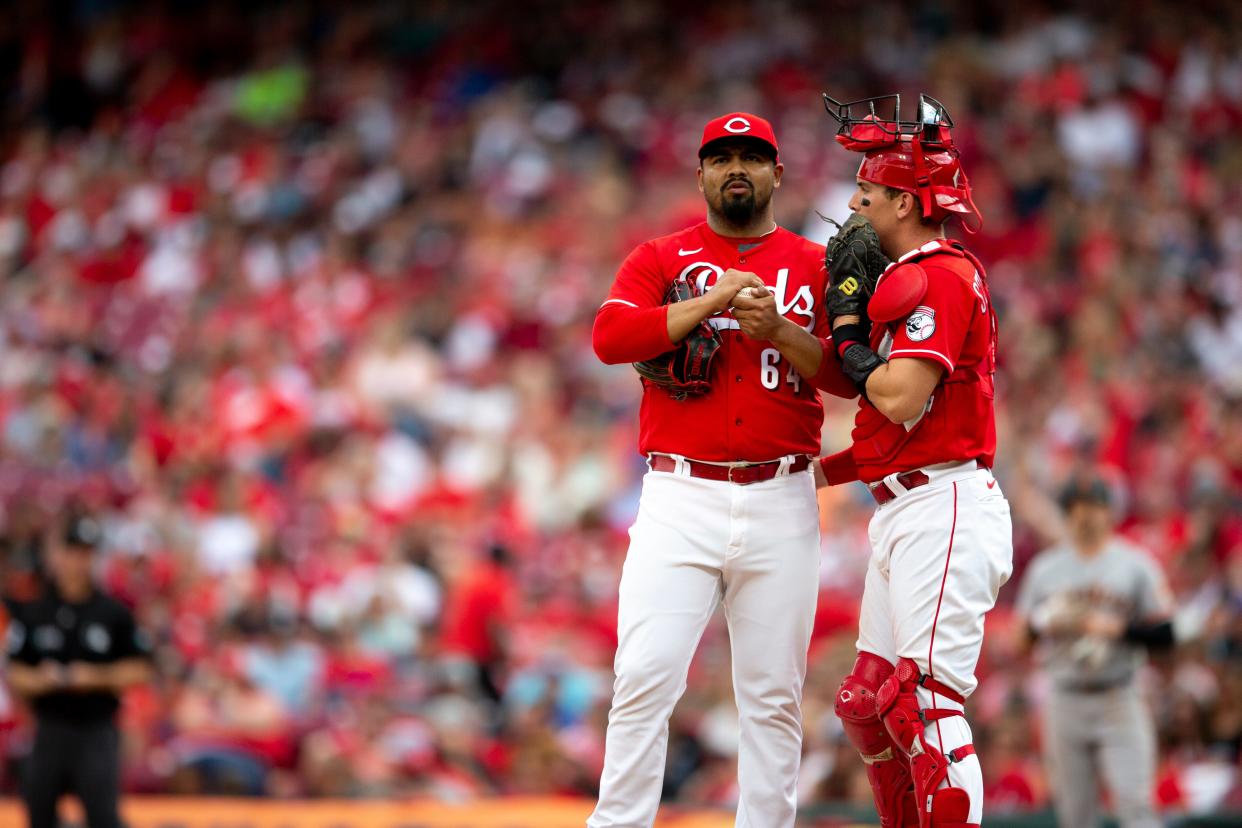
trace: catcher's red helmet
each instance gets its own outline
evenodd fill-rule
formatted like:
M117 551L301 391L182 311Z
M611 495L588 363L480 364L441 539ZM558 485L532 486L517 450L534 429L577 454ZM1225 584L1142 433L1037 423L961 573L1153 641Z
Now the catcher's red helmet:
M919 198L925 221L939 223L956 214L972 234L982 226L982 217L971 197L971 189L950 133L953 123L943 105L926 95L920 96L918 121L902 121L900 117L900 95L892 95L841 103L824 94L826 111L839 123L837 141L849 150L866 153L857 174L863 180L909 192Z

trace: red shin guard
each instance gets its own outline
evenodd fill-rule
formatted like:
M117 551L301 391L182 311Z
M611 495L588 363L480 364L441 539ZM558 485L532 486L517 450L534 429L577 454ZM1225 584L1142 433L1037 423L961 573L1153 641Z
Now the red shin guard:
M835 711L849 740L860 752L866 764L866 773L873 792L882 828L914 828L918 823L917 807L907 761L904 754L894 743L879 717L876 702L876 693L895 668L887 661L868 652L860 652L851 673L843 681L836 696Z
M961 702L961 696L922 675L913 659L901 659L892 675L885 679L876 696L877 709L889 735L909 759L911 776L914 784L920 828L967 828L970 809L969 795L963 788L941 786L947 784L949 764L973 753L973 747L965 746L954 751L948 758L926 738L925 725L947 717L962 715L958 710L925 710L920 707L915 690L921 684L932 684L937 692Z

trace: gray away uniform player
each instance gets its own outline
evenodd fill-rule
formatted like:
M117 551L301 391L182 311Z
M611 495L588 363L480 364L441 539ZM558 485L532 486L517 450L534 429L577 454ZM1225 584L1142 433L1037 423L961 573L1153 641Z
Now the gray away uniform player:
M1060 828L1087 828L1098 824L1101 778L1110 792L1120 826L1131 828L1161 825L1151 805L1156 753L1153 723L1136 680L1148 648L1172 646L1171 598L1160 569L1147 555L1114 534L1108 487L1101 479L1089 478L1072 482L1062 497L1068 525L1068 542L1041 552L1031 564L1021 584L1017 605L1051 686L1043 722L1043 737L1052 795Z

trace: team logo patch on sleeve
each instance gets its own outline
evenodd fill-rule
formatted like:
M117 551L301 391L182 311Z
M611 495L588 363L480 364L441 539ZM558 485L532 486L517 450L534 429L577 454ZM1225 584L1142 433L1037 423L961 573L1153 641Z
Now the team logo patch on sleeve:
M912 341L923 341L930 337L935 331L935 310L926 306L917 306L905 322L906 336Z

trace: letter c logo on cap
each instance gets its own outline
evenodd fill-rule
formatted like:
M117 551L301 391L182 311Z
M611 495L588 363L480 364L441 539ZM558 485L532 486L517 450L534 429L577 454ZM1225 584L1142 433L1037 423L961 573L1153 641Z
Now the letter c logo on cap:
M748 120L739 116L730 119L722 126L725 130L731 133L744 133L750 131L751 125Z

